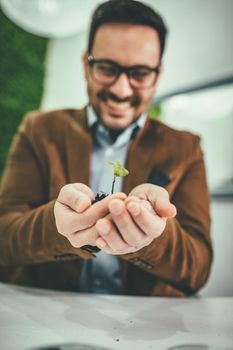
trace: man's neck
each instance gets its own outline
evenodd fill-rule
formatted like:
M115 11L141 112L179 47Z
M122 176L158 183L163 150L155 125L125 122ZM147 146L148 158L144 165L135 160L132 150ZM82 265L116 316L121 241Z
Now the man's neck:
M134 121L129 125L128 124L127 128L121 129L110 129L103 124L101 119L97 113L92 105L87 106L89 110L88 114L89 114L88 120L89 119L88 123L90 127L91 125L89 124L94 124L96 121L104 127L109 133L110 137L114 143L121 134L129 127L131 127L131 125L135 124L136 127L137 125L139 130L141 128L144 126L146 119L146 113L144 113L140 116Z

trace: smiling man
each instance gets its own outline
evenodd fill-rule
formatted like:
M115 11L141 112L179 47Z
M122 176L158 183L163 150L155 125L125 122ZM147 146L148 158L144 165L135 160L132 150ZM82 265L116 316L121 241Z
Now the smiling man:
M96 293L166 296L188 296L199 290L207 280L212 260L212 248L210 234L209 202L203 157L198 136L184 131L177 131L156 120L150 120L147 113L156 89L162 69L162 60L167 29L161 16L149 7L139 2L130 0L110 0L98 6L92 17L87 51L82 56L89 98L89 105L81 110L68 109L48 112L33 112L26 116L15 137L2 181L0 199L0 275L2 281L46 288ZM112 174L107 160L120 161L129 171L129 175L116 183L116 193L96 202L95 195L100 190L108 192L111 186Z
M160 57L160 42L158 34L152 27L141 25L114 23L109 23L101 26L96 33L91 52L84 54L84 64L86 77L88 86L89 99L96 113L102 122L104 126L112 130L123 130L138 119L141 114L147 110L151 103L159 76L159 72L161 68Z

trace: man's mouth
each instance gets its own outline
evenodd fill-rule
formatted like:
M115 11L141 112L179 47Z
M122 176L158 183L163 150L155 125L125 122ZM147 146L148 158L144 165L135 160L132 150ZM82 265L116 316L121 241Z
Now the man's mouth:
M129 110L127 109L131 108L131 103L129 101L125 102L117 102L109 99L106 101L106 105L110 108L114 110L120 110L118 111Z
M107 107L107 108L111 109L113 114L116 113L117 115L122 114L126 111L134 107L136 107L140 104L140 100L139 97L135 96L122 100L121 100L116 96L105 90L98 93L97 96L102 102L104 102Z

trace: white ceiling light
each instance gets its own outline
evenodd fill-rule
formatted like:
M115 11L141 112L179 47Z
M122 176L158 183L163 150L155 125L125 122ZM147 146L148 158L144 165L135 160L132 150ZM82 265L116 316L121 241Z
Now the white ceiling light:
M172 111L177 113L177 118L185 116L186 119L199 120L203 121L208 120L212 120L220 118L225 118L233 114L233 84L229 84L231 85L221 86L213 88L180 95L174 96L165 101L166 110L172 112Z
M30 33L45 37L62 37L69 36L85 29L89 23L91 14L96 6L101 1L95 0L85 0L85 2L74 0L0 0L2 10L7 17L17 25Z

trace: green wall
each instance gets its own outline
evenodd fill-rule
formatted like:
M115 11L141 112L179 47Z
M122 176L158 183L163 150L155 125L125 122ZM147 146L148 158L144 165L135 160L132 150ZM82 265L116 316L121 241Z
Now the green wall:
M43 90L44 66L47 44L48 40L28 33L16 26L0 11L0 101L0 177L2 173L6 159L8 150L14 134L24 114L28 111L38 109L40 105Z

